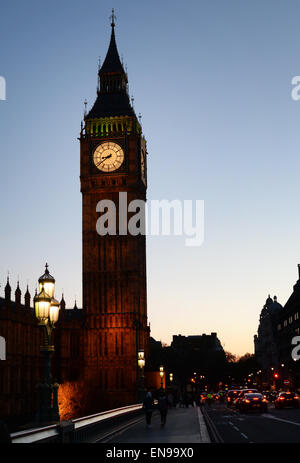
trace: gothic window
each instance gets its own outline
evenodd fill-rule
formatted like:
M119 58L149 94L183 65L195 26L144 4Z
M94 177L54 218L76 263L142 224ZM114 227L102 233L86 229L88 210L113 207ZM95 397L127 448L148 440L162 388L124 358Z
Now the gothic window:
M125 354L124 353L124 344L123 333L121 333L121 355Z
M296 327L295 332L298 336L300 332L300 329L298 328L297 329Z
M105 339L104 354L107 355L108 355L107 339L107 333L105 333Z
M98 342L99 344L98 357L101 357L102 355L102 337L100 333Z
M119 354L118 347L118 337L116 334L115 343L115 352L117 356Z
M279 332L281 329L281 324L278 324L277 329Z
M285 320L284 323L284 327L288 326L287 325L287 320Z
M299 318L299 313L297 313L299 312L295 313L294 318L294 320L298 320Z
M290 325L293 321L293 317L291 315L289 318L289 323Z

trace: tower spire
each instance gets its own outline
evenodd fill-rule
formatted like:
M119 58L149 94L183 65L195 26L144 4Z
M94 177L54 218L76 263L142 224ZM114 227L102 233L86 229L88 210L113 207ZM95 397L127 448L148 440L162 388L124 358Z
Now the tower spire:
M128 79L119 55L116 42L115 33L115 22L116 18L114 9L113 8L111 18L111 35L108 50L105 58L101 66L99 62L98 79L97 98L91 110L86 114L85 119L91 119L104 117L119 116L135 116L134 110L130 104L130 101L128 93Z
M116 18L114 10L114 7L112 10L112 15L110 16L111 22L111 27L114 28L115 26L115 22Z

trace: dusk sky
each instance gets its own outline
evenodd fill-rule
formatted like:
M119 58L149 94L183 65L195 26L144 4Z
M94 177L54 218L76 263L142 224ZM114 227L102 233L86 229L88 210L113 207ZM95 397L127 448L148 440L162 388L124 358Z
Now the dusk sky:
M147 1L53 0L1 0L0 21L0 76L6 77L7 101L0 101L1 202L0 265L1 297L9 270L14 292L18 276L23 294L28 283L32 293L47 261L56 280L56 297L60 299L63 290L68 308L81 303L81 198L79 176L79 132L86 98L90 109L96 97L98 57L105 58L110 38L110 13L114 6L116 15L116 38L119 52L128 68L130 95L134 96L136 113L142 112L142 123L148 146L148 199L205 200L205 240L201 247L185 247L185 237L147 237L147 256L148 313L152 337L170 344L173 334L191 335L217 332L224 348L236 354L253 353L253 336L256 332L261 309L269 293L285 304L298 277L297 265L300 261L300 220L299 209L300 187L300 101L291 99L292 78L300 74L300 2L296 0L248 0Z

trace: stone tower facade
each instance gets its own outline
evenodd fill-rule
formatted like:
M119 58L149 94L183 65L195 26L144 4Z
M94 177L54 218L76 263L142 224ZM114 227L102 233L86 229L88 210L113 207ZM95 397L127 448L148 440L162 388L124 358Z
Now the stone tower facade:
M129 100L127 75L120 60L115 39L115 26L113 17L110 43L106 58L98 73L99 81L96 101L90 111L85 114L80 137L82 212L83 268L83 307L86 312L84 342L84 377L90 400L94 405L108 408L134 402L137 397L138 379L137 353L139 349L143 349L147 356L149 340L149 330L147 321L146 272L146 239L144 234L133 235L127 232L127 225L133 213L128 211L128 204L135 200L146 201L147 177L146 162L147 152L141 125ZM115 206L115 233L104 234L104 224L99 224L99 220L108 209L103 206L109 202ZM124 197L120 203L120 192Z

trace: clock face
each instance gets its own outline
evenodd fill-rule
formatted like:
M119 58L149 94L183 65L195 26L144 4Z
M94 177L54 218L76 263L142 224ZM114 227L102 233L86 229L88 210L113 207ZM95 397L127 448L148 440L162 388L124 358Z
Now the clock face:
M104 172L112 172L117 170L122 164L124 160L124 152L122 148L116 143L112 142L104 142L95 149L94 153L93 158L95 166L100 170Z

